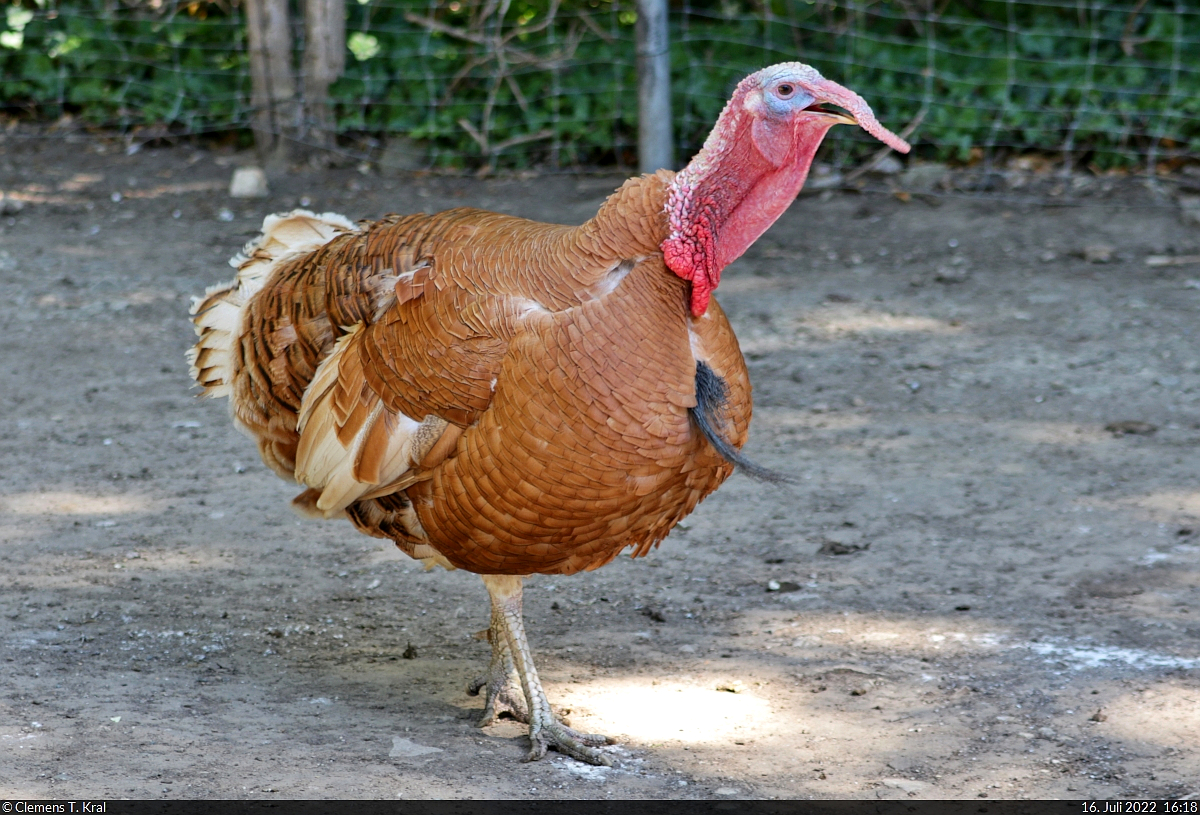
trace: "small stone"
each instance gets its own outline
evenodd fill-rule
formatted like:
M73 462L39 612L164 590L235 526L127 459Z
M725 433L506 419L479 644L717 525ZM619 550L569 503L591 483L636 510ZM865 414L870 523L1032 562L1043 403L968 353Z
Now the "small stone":
M849 543L832 539L826 538L816 553L822 555L834 556L851 554L868 550L870 546L870 542L862 544L854 543Z
M713 792L717 795L726 796L735 796L739 795L740 790L730 787L720 787Z
M891 154L885 154L885 156L876 162L870 172L883 175L896 175L901 174L904 170L904 164L898 158Z
M899 181L904 189L917 192L929 192L942 185L949 175L949 170L945 165L939 164L911 164L900 176Z
M841 172L829 171L823 174L819 173L810 174L801 192L814 193L819 192L823 194L828 192L831 197L833 190L841 186L845 179Z
M1105 426L1105 430L1110 432L1119 437L1126 435L1149 435L1155 433L1158 428L1154 425L1147 422L1134 420L1126 420L1124 421L1112 422Z
M945 284L951 284L964 282L969 278L969 274L968 270L961 266L939 266L935 273L934 277L935 281Z
M259 198L268 196L269 192L266 174L262 169L256 166L236 168L230 182L229 194L235 198Z
M1081 254L1084 260L1091 263L1108 263L1113 260L1115 251L1113 247L1106 244L1093 244L1084 247Z
M22 211L25 206L25 201L16 199L0 190L0 216L7 215L14 215Z
M662 611L649 605L640 609L641 614L656 622L666 622L666 618Z
M720 683L716 686L716 690L731 693L741 693L745 688L741 680L732 680L734 681Z

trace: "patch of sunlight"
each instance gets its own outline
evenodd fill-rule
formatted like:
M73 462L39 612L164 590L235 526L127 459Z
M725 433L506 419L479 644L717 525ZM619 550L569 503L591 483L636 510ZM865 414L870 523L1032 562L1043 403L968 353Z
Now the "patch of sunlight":
M1168 490L1128 499L1125 502L1148 512L1151 519L1158 521L1174 519L1179 513L1192 517L1200 517L1200 491L1172 491Z
M59 552L33 557L22 561L22 574L14 579L11 573L0 577L0 583L6 578L23 587L36 590L62 591L94 586L98 576L110 575L114 577L144 579L155 573L180 575L207 570L224 570L243 565L236 557L202 548L192 550L167 552L135 548L131 546L84 559L66 558Z
M1112 435L1096 427L1090 427L1068 422L1004 422L992 424L1015 438L1033 444L1051 444L1073 446L1101 443L1112 440Z
M864 457L874 451L886 451L890 452L906 450L918 445L918 438L910 435L891 438L873 440L868 446L861 443L840 445L839 449L855 453ZM938 477L938 473L935 469L926 474L933 477Z
M867 632L861 635L861 640L868 642L886 642L899 639L901 635L895 632Z
M141 305L150 304L160 300L171 301L177 299L177 293L166 290L138 290L130 293L125 299L130 305Z
M906 626L904 631L867 631L854 636L859 642L887 648L892 647L913 650L918 650L931 646L937 649L952 645L989 649L996 648L1006 639L1005 635L987 631L977 631L968 633L960 631L946 631L936 628Z
M74 257L89 258L101 257L106 255L109 251L98 247L70 245L62 245L53 248L54 251Z
M124 198L135 199L152 199L170 195L176 195L199 192L211 192L223 190L228 186L227 182L215 181L196 181L165 184L145 189L124 190L122 194Z
M1012 633L988 626L981 620L974 626L966 620L932 615L907 621L890 620L887 629L880 629L878 620L865 616L827 615L816 612L807 615L805 624L787 628L783 638L792 638L794 647L803 649L825 644L848 646L864 653L908 651L921 654L928 649L943 650L948 648L993 650L1008 644ZM767 624L766 619L758 620L748 616L742 629L749 631L760 629Z
M808 410L780 407L755 407L754 419L756 425L763 425L776 428L793 427L801 427L810 428L819 426L823 429L832 430L854 429L865 426L869 423L869 418L860 414L840 413L814 413Z
M883 312L870 312L845 309L830 309L810 313L805 316L804 324L830 334L847 333L912 333L957 334L963 331L962 327L952 325L949 321L920 316L894 314Z
M54 492L20 493L0 496L0 512L22 515L109 515L146 511L149 507L149 501L142 496L130 495L95 496L72 492L58 491Z
M1191 750L1200 740L1200 705L1197 705L1195 688L1176 687L1169 683L1148 686L1144 691L1124 694L1106 705L1103 710L1108 719L1096 725L1096 730L1108 738L1116 736L1134 743L1149 743L1157 746Z
M772 334L760 337L743 335L739 337L739 346L744 354L765 354L786 351L796 351L797 343L795 339L779 334Z
M77 192L82 191L104 180L104 175L89 173L77 173L71 178L59 184L59 189L64 191L73 192Z
M754 292L782 288L785 281L778 278L749 275L730 276L720 282L720 295L739 293Z
M708 687L665 681L654 685L642 679L635 681L604 682L576 685L559 692L562 702L585 706L589 711L587 728L600 732L625 735L648 742L680 741L690 743L726 742L735 735L776 726L769 702L745 690L735 693L716 690L716 680Z

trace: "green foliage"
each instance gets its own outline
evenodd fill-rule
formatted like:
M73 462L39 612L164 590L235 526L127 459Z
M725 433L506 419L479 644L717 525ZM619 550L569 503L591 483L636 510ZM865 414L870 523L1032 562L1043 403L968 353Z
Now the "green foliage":
M158 124L183 133L243 126L248 88L243 26L238 15L208 14L214 8L202 3L156 11L147 7L116 7L101 0L73 0L61 3L45 0L26 10L33 12L18 48L0 48L0 97L7 109L30 110L44 117L72 113L93 124L125 128Z
M674 109L680 156L697 149L738 78L773 61L801 60L863 94L893 130L922 115L914 140L927 155L965 161L979 148L1062 149L1103 166L1139 163L1150 153L1200 154L1200 10L1166 0L1079 3L1062 1L935 3L928 0L691 0L686 11L672 10ZM478 0L357 0L349 3L347 69L332 89L339 132L401 133L427 145L439 166L632 163L636 130L635 11L631 0L512 0L506 5ZM6 111L51 118L68 112L96 125L187 133L246 128L251 114L243 19L225 0L23 0L5 5L0 25L0 97ZM839 160L874 149L869 139L849 128L837 128L832 149Z

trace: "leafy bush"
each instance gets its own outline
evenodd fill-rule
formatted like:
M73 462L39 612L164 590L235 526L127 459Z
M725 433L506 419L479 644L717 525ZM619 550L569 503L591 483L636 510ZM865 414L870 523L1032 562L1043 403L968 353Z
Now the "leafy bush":
M965 160L983 148L1062 150L1103 167L1200 154L1200 11L1161 0L1124 3L1007 2L937 3L930 1L693 0L671 13L674 111L680 155L696 150L738 78L772 61L801 60L864 94L893 130L921 116L915 138L925 155ZM347 72L332 88L341 133L403 134L425 145L437 165L634 163L636 86L633 0L350 0ZM163 133L197 133L246 129L251 112L243 20L238 7L205 0L28 0L6 7L0 34L0 98L8 112L51 119L67 112L95 125ZM839 161L873 148L862 135L840 127L832 148ZM297 48L303 47L297 13Z

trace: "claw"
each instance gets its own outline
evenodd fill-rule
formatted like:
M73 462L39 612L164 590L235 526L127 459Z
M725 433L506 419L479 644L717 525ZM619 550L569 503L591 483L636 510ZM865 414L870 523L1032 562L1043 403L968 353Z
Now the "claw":
M476 722L476 727L482 728L488 726L506 713L519 723L529 724L529 715L523 698L514 691L511 682L505 682L503 686L496 689L489 687L485 699L485 706L479 718ZM479 689L488 685L486 678L476 679L468 689L469 695L479 695ZM479 682L478 688L474 687Z
M615 742L603 734L588 734L580 733L554 720L530 735L531 747L525 761L535 761L543 757L548 749L552 749L583 762L600 766L614 766L611 757L593 748Z

